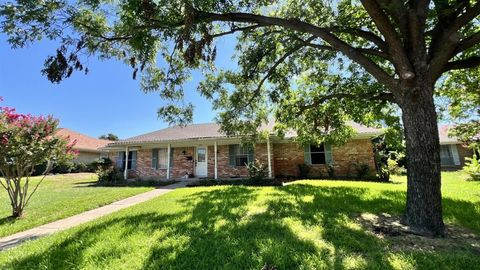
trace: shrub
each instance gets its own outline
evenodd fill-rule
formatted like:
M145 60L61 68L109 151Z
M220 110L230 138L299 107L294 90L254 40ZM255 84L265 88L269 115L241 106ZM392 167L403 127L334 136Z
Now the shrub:
M469 175L469 180L478 181L480 181L480 163L474 150L474 154L472 158L465 158L466 160L465 166L463 167L463 171L467 174Z
M63 174L70 173L73 171L74 167L75 166L73 162L69 161L65 161L63 162L57 163L53 168L51 172L55 174Z
M86 172L87 172L87 164L83 163L75 163L73 166L73 168L71 172L75 173Z
M249 175L249 179L253 182L258 182L265 179L266 178L268 174L268 167L257 160L254 161L247 164L247 168Z
M298 164L299 173L299 177L302 178L308 178L309 173L311 169L311 166L307 164Z
M387 161L387 165L388 171L391 175L402 175L406 174L406 169L403 167L399 165L399 161L403 159L405 155L404 154L400 154L392 153L394 154L390 155Z
M119 178L119 174L117 170L113 165L113 163L111 159L107 158L101 158L92 163L92 166L96 167L95 173L97 174L99 182L103 182L108 183L115 182L120 179Z
M327 173L329 178L334 178L335 176L335 169L333 165L334 164L327 164L326 167Z
M368 164L361 163L363 164L357 164L356 169L357 173L357 177L358 179L362 179L368 176L370 169L370 168Z

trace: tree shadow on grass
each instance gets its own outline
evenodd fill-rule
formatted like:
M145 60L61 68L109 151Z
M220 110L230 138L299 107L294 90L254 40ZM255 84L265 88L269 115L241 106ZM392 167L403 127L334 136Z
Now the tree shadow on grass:
M389 243L367 233L361 228L352 223L351 214L364 212L379 213L383 212L400 213L404 207L405 192L384 192L371 197L366 188L328 187L317 187L299 184L269 189L269 194L265 195L261 188L248 188L240 186L209 189L200 188L183 197L173 196L161 201L112 216L100 222L96 222L54 242L44 242L42 247L28 255L10 262L4 269L36 269L109 268L116 261L126 261L126 268L159 269L260 269L265 265L273 265L280 269L345 269L354 266L358 268L393 269L391 258L388 251ZM434 252L429 254L415 253L407 254L419 267L431 264L442 260L444 254ZM447 215L452 215L457 218L465 215L464 211L472 211L467 206L452 200L446 204L462 207L466 210L447 211ZM177 210L164 213L156 212L157 207L173 207ZM129 260L141 260L128 266ZM460 266L463 261L457 262Z

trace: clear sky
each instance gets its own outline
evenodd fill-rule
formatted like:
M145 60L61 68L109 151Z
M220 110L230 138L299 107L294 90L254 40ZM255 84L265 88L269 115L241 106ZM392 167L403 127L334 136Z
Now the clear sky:
M22 49L12 49L6 40L6 36L0 33L0 95L5 100L1 104L5 106L15 107L20 113L44 114L51 114L60 120L60 126L72 129L85 134L96 137L102 134L111 133L117 134L121 139L160 129L169 126L157 117L157 109L164 104L158 94L144 94L139 87L139 80L132 80L132 70L121 62L113 60L101 61L91 57L88 64L89 74L75 73L69 78L59 84L52 84L41 73L44 61L47 56L54 53L57 47L54 42L41 42ZM198 72L193 75L192 81L185 85L186 100L195 104L194 123L212 122L215 116L210 103L196 92L196 87L202 76ZM231 66L234 41L232 36L218 41L217 48L217 61L220 66Z

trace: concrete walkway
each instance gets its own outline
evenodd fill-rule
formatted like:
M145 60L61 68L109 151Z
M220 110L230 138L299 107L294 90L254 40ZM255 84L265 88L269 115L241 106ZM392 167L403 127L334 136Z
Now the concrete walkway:
M185 187L187 183L185 182L179 182L174 184L162 187L121 200L80 214L46 224L21 232L8 236L0 238L0 251L16 246L25 241L35 239L55 233L93 220L131 206L138 204L167 193L181 187Z

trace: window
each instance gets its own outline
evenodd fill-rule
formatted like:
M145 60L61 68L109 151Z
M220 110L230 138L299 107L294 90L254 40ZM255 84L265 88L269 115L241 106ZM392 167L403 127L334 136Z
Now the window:
M244 147L240 145L230 145L229 153L230 159L230 165L233 166L246 166L248 163L253 161L253 148L251 147Z
M325 153L325 149L324 144L322 144L319 146L310 145L310 149L311 161L312 164L325 164L326 162Z
M128 152L127 169L130 170L135 170L136 168L136 163L137 151L130 151ZM123 152L119 152L119 156L117 159L117 167L120 168L122 169L120 170L125 170L125 160L126 156L125 151L121 151Z
M168 163L168 149L166 148L158 148L160 149L154 148L156 149L152 149L152 168L155 169L167 169ZM171 153L170 160L171 158L172 160L172 155L173 151L171 148Z
M441 165L454 165L454 161L450 146L451 145L440 145L440 151Z
M320 164L330 164L333 162L332 158L332 154L331 145L329 144L323 144L323 143L319 145L306 145L304 151L305 164L311 165Z
M168 165L168 149L166 148L160 148L162 149L158 149L158 168L161 169L166 169Z

